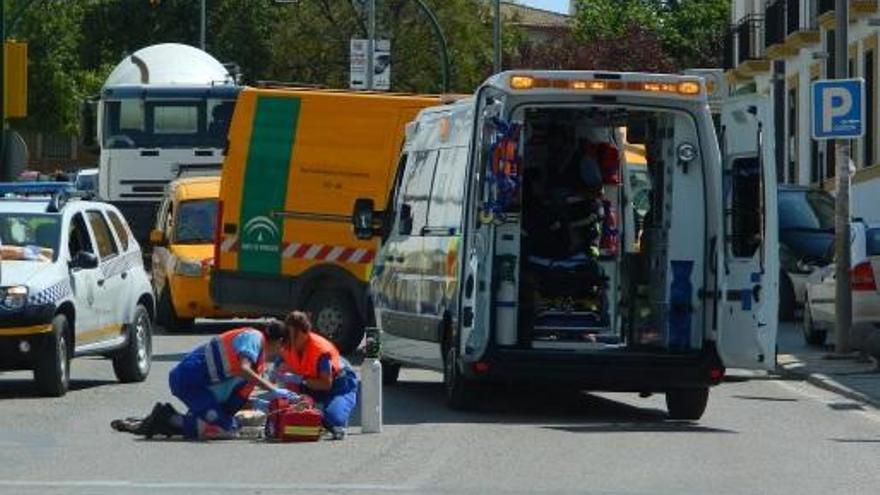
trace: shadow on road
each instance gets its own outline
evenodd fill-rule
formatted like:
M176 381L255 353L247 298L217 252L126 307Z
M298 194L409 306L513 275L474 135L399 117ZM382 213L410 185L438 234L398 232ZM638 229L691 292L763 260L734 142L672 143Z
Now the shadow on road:
M40 394L32 380L22 379L0 379L0 399L45 399L46 397ZM69 392L73 392L110 385L119 385L119 382L114 380L73 379L70 381Z
M186 357L187 353L167 353L163 354L152 354L152 361L157 362L169 362L176 363L180 361L185 357Z
M832 438L831 441L836 443L853 444L865 443L866 444L876 444L880 443L880 439L852 439Z
M711 432L737 433L733 431L704 427L688 422L668 421L666 411L652 407L638 407L603 397L566 390L537 390L493 388L485 392L480 410L473 412L462 412L449 409L445 403L441 383L431 382L401 381L397 385L384 387L384 423L390 425L408 425L438 423L507 424L533 425L565 431L586 433L613 432ZM359 424L359 418L355 417L352 424Z

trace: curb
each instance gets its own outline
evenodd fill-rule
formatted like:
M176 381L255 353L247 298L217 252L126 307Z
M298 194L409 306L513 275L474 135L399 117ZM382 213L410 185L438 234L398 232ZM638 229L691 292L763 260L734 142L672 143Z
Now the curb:
M781 376L803 380L817 387L837 394L880 410L880 398L876 398L860 392L846 386L838 382L827 375L796 368L803 368L796 365L786 365L778 367L776 371Z

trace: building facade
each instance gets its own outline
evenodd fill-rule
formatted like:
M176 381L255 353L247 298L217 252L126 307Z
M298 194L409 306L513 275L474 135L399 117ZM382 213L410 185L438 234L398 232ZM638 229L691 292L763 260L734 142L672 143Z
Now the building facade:
M754 92L765 95L773 101L778 182L822 187L831 192L835 190L835 165L833 143L812 140L810 129L810 85L815 80L833 77L835 60L835 0L731 0L731 26L725 37L724 65L732 94ZM867 117L865 138L851 141L851 152L856 171L852 178L852 215L880 222L880 147L879 105L877 99L880 77L880 26L880 0L849 0L848 75L865 79Z

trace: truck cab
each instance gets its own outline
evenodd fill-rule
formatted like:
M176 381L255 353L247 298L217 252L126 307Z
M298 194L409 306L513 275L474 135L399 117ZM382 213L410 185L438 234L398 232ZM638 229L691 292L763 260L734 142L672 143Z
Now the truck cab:
M698 419L706 408L709 387L720 382L726 367L773 369L775 360L778 254L775 249L775 176L762 165L767 152L760 129L763 114L745 105L743 118L757 130L741 142L759 158L741 162L722 160L703 79L698 77L583 71L514 71L492 76L468 101L426 109L409 125L389 210L377 212L367 198L354 204L353 223L358 237L382 236L383 242L372 274L371 295L390 382L395 379L401 364L443 370L447 402L454 407L472 407L478 400L481 386L490 382L531 382L593 390L666 394L670 418Z

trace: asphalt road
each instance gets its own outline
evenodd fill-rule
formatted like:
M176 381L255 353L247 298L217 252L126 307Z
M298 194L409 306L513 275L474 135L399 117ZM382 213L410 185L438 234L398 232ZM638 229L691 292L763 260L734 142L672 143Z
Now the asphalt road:
M667 422L662 396L645 399L621 394L562 395L523 391L493 394L484 412L468 414L452 412L443 407L439 374L422 371L404 371L399 386L385 388L385 431L378 435L361 435L356 421L346 441L311 444L269 444L243 440L203 443L157 440L147 441L111 431L108 423L115 418L148 411L155 400L167 399L167 372L178 358L207 335L156 336L154 366L148 382L134 385L116 384L108 361L81 358L73 363L73 390L63 399L47 399L34 396L27 372L0 374L0 493L30 494L211 493L396 493L781 494L880 494L880 413L802 383L740 374L712 391L708 411L699 423Z

